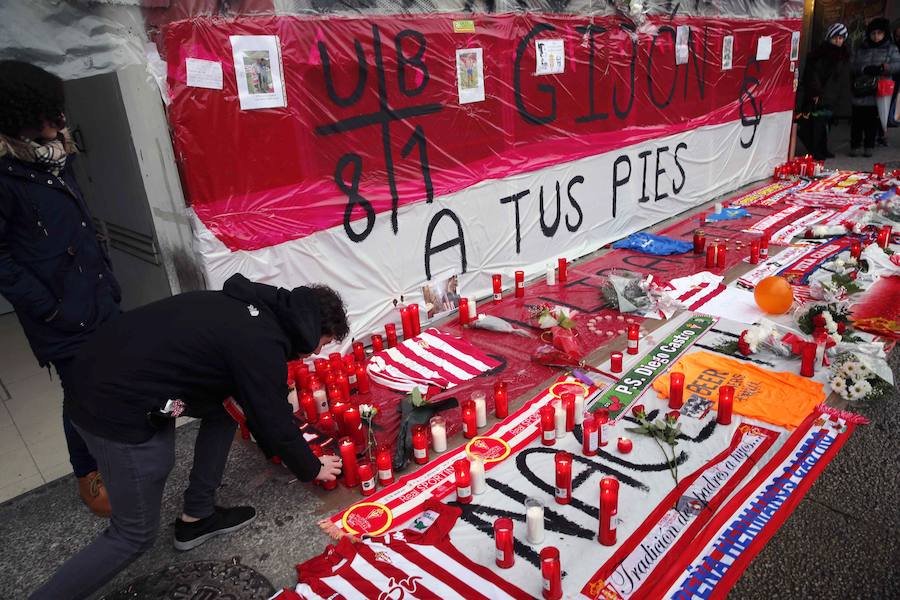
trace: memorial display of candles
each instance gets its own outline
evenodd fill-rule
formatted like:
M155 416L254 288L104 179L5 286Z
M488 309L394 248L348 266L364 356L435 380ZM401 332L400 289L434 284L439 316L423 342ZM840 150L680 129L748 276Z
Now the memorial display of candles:
M677 372L673 372L669 374L670 384L669 401L668 406L670 409L677 410L681 408L683 404L683 397L685 377L684 373Z
M432 443L432 447L435 452L443 452L447 450L447 443L446 422L444 417L438 415L431 418L429 422Z
M733 405L733 401L735 389L731 386L724 385L719 387L716 422L721 425L727 425L731 424ZM812 344L813 357L815 353L815 344Z
M515 271L515 298L523 298L524 296L525 283L524 282L524 271Z
M555 499L558 504L567 504L571 501L572 487L572 455L564 451L560 451L554 456L556 486L555 487Z
M492 275L493 299L493 303L499 303L502 299L502 276L499 274Z
M376 490L375 475L374 470L371 464L367 462L363 462L358 466L358 470L361 488L361 492L363 496L368 496L373 494Z
M514 550L513 523L512 519L507 517L500 517L495 520L493 528L496 552L495 564L500 568L511 568L514 564L515 555Z
M413 454L415 463L420 464L425 464L428 460L428 437L427 428L423 425L415 425L412 430Z
M487 424L486 397L484 391L476 391L471 393L470 398L474 404L476 417L476 426L479 428L484 428Z
M463 458L453 462L456 487L457 501L466 504L471 503L472 499L472 493L470 467L469 459Z
M376 452L376 463L378 483L382 486L386 486L394 482L394 476L391 452L389 446L379 446Z
M542 581L542 596L544 600L558 600L562 598L561 570L560 555L559 550L555 547L549 546L542 549L540 553L540 558Z
M470 459L470 476L472 491L473 495L479 495L484 493L487 488L485 467L483 459L477 456Z
M532 497L527 497L524 503L526 520L526 539L529 544L541 544L544 540L544 504L540 499Z
M539 427L541 432L541 436L542 444L546 446L555 445L556 437L556 432L555 417L556 409L551 403L543 406L539 409L540 417Z
M360 483L359 477L357 458L357 447L353 440L348 437L343 437L339 442L339 451L341 456L344 484L348 487L354 487Z
M632 323L627 326L627 353L633 355L638 354L639 348L639 342L640 326L636 323Z

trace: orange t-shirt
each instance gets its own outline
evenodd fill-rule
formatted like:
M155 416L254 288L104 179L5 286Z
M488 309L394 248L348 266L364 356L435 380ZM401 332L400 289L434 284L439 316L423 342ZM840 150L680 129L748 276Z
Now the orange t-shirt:
M668 372L683 372L685 377L684 402L694 395L717 404L719 386L730 385L735 388L733 412L739 414L791 429L796 428L825 398L822 384L792 373L767 371L758 366L715 354L701 351L689 354L676 362ZM661 398L669 398L669 378L667 374L656 379L652 385Z

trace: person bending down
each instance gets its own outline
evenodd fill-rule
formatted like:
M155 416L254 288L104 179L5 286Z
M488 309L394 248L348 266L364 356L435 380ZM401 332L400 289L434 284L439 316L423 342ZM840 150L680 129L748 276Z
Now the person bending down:
M256 519L253 507L222 508L215 504L215 491L220 485L236 425L222 406L225 399L232 396L244 411L248 425L262 447L279 457L300 480L333 480L340 471L340 459L333 456L315 457L294 423L286 386L288 361L319 352L323 344L344 338L349 331L345 307L339 295L326 286L298 287L291 291L253 282L238 273L226 281L223 290L185 293L135 309L101 327L75 357L76 377L65 408L96 459L110 498L112 512L109 527L91 543L71 558L31 597L36 598L82 598L90 595L153 545L159 529L163 488L175 461L175 417L182 415L201 418L182 516L176 520L174 542L178 550L189 550L215 536L236 531Z

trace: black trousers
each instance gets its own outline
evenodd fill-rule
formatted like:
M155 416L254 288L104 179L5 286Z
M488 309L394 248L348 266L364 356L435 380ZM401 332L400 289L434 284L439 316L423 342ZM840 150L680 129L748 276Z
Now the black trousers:
M876 106L852 106L851 123L851 148L855 149L860 147L861 143L866 148L874 148L876 137L880 128L880 121Z

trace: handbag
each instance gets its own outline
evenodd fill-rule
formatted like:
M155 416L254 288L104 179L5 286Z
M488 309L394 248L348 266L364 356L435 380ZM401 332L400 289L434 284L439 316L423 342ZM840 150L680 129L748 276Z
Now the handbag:
M874 75L869 75L863 74L855 78L852 84L852 92L855 97L864 97L875 96L878 89L878 83L879 77Z

